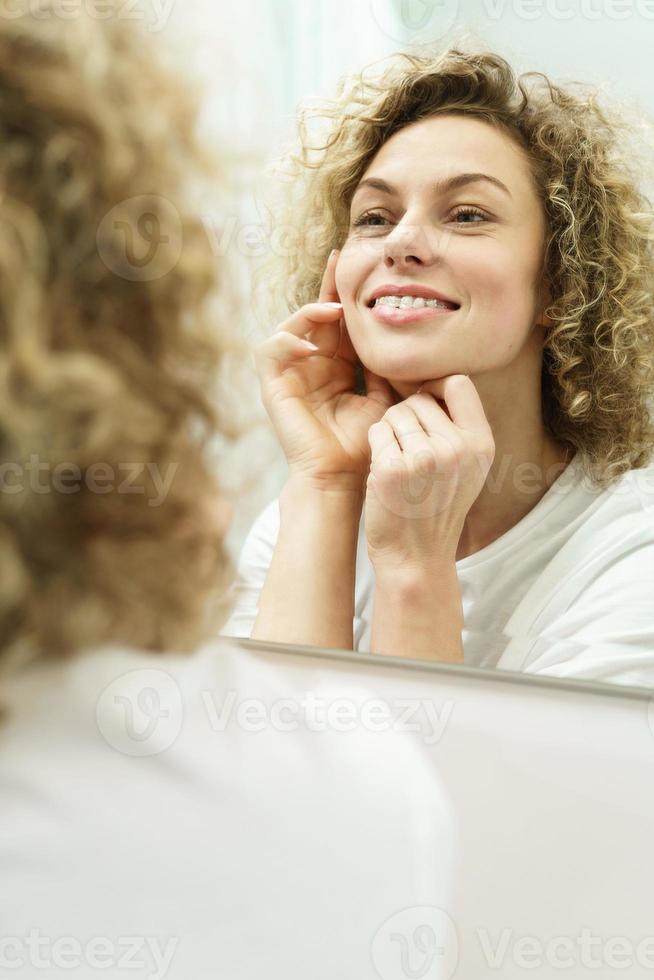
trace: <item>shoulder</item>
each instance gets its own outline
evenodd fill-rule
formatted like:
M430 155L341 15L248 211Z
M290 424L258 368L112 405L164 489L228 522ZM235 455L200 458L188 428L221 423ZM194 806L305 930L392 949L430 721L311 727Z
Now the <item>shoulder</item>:
M572 523L563 543L547 562L512 615L510 626L518 632L542 631L565 617L580 614L582 618L612 616L626 623L626 609L644 610L651 602L651 583L654 578L654 468L627 471L606 489L599 489L580 476L572 492L582 499L574 504Z
M616 596L651 584L654 566L654 465L632 470L625 473L599 495L597 507L592 508L589 518L569 540L567 558L575 578L587 588Z
M636 508L654 514L654 458L645 466L628 470L617 479L605 490L607 500L612 501L616 509L627 510Z
M579 536L585 538L586 546L584 550L611 558L633 554L638 551L648 551L654 547L654 463L643 468L629 470L598 495L597 506L591 509L589 520L586 522L589 533Z

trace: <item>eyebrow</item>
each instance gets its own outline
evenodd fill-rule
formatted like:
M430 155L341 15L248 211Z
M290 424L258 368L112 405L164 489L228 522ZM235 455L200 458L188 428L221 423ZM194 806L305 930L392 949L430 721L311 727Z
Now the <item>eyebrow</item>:
M438 181L433 185L437 194L444 193L474 182L485 181L497 187L511 197L511 193L506 185L496 177L480 172L465 172ZM361 180L357 186L354 193L363 188L370 187L392 195L397 193L397 187L379 178L369 177Z

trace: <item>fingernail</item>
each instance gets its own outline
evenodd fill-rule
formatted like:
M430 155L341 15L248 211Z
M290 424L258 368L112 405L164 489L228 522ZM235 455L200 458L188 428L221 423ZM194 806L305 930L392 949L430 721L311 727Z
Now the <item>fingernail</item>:
M337 254L338 250L339 249L332 249L329 256L329 260L330 260Z
M319 350L318 346L310 342L305 340L301 340L300 342L302 346L315 351Z
M343 303L337 302L326 302L322 305L324 305L331 308L342 308Z

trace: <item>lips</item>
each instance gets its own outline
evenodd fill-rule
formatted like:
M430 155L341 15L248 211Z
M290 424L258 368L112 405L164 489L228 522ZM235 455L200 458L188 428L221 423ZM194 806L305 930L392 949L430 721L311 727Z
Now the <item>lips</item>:
M375 304L376 299L382 296L410 296L436 300L445 303L452 309L458 309L460 305L451 298L436 290L423 284L413 283L398 284L386 283L376 288L368 298L367 303L368 308L372 308Z

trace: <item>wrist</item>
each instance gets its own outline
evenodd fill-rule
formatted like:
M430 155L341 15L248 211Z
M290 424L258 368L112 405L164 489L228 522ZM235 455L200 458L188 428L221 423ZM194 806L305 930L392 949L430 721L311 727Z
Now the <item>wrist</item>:
M356 514L358 520L362 512L364 497L364 486L355 479L334 480L292 475L287 481L280 494L280 508L314 506L324 510Z
M462 631L465 625L462 602L454 561L448 563L424 565L383 566L376 571L374 610L371 637L371 651L375 653L409 657L415 659L453 663L463 663Z
M428 562L372 563L374 572L377 592L388 596L390 601L399 601L405 604L419 603L442 592L444 588L450 587L458 589L458 576L454 559L443 559L436 561L432 560Z

